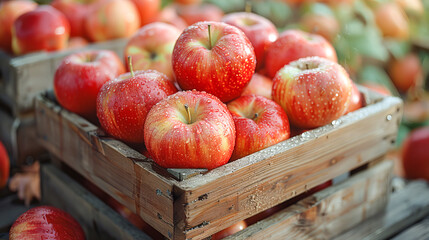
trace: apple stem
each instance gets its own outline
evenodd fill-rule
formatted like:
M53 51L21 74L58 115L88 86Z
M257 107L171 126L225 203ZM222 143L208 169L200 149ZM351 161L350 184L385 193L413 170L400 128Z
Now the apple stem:
M257 113L255 113L253 119L254 121L257 117L258 119L259 114Z
M250 13L252 8L252 3L250 1L246 1L245 6L245 11L246 13Z
M212 25L208 24L208 33L209 47L210 51L212 49L211 36L211 26Z
M188 119L187 120L189 124L193 122L191 122L192 119L190 111L188 104L184 104L185 110L186 110Z
M132 65L132 57L130 56L128 56L128 63L131 75L133 78L135 76L134 73Z
M308 71L309 67L308 63L304 64L306 65L306 68Z

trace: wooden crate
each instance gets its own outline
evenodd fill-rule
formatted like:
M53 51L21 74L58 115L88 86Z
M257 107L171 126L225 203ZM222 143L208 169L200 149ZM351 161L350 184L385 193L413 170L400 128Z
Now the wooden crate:
M72 215L80 224L84 230L87 239L95 240L117 239L128 240L135 239L150 240L151 238L143 232L138 229L103 202L71 178L51 164L42 164L41 171L42 204L53 206L60 208Z
M123 143L107 136L96 126L77 115L64 110L47 94L39 95L36 100L36 124L41 143L54 155L120 202L138 214L148 223L169 239L202 239L240 220L245 219L308 190L326 181L383 156L394 144L402 112L402 101L394 97L384 97L361 89L365 94L367 106L344 116L328 125L309 131L243 158L207 172L201 172L189 170L178 171L173 169L163 169Z
M105 49L112 50L121 56L127 41L126 39L119 39L110 41L92 44L83 48L66 50L51 52L38 52L15 57L11 56L4 52L0 51L0 101L4 104L8 106L15 116L19 116L25 114L34 110L34 99L40 92L53 88L53 78L56 70L63 58L75 52L84 50L95 49Z

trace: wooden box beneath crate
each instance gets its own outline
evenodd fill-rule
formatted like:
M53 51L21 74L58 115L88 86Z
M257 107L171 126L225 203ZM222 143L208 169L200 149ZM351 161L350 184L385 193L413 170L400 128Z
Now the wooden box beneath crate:
M107 136L96 126L84 119L63 109L47 94L39 95L36 100L36 124L41 143L54 155L120 202L138 214L148 223L170 239L202 239L236 222L247 218L285 201L322 183L383 156L394 144L402 110L402 101L394 97L384 97L361 89L365 95L367 106L344 116L328 125L304 133L248 156L207 172L201 172L189 170L179 171L159 167L151 160L121 142Z

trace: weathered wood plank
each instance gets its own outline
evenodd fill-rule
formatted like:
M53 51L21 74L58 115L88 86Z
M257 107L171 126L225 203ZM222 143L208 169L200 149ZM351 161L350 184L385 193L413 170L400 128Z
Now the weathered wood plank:
M45 163L41 168L42 196L42 203L60 208L71 214L80 224L84 230L87 239L131 239L135 239L150 240L150 237L138 229L108 206L72 179L53 166Z
M347 229L373 215L383 210L389 196L391 179L393 168L392 162L388 161L381 163L374 167L355 175L343 182L316 193L281 211L266 219L260 221L237 233L224 240L256 239L329 239Z
M401 101L396 98L386 98L377 103L356 111L339 119L336 123L313 130L256 153L210 171L206 174L197 176L178 183L178 187L183 191L178 191L179 200L184 206L185 213L176 212L177 227L181 228L176 230L177 234L185 229L186 238L200 239L204 236L213 234L215 229L227 227L233 223L251 216L293 197L313 187L384 155L393 145L401 115Z
M410 227L405 230L391 239L391 240L395 240L414 239L429 239L429 217L426 217L426 218Z
M429 214L429 186L427 182L421 181L414 181L410 183L403 189L392 194L388 202L385 212L377 215L358 225L346 232L336 237L335 240L347 239L378 240L390 238Z

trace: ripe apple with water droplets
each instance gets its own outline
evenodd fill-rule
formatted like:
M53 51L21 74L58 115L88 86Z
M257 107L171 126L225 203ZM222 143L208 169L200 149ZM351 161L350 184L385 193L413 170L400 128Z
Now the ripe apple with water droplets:
M305 57L316 56L322 57L337 62L337 56L334 47L323 37L317 34L313 34L298 30L287 30L280 34L277 40L268 47L266 55L266 68L268 76L272 78L276 75L277 71L281 69L285 65L291 62Z
M147 149L150 155L156 163L165 168L201 168L212 169L225 164L229 161L234 148L236 133L233 119L225 104L213 95L203 92L194 90L192 91L182 91L172 95L160 101L149 111L144 128L144 141Z
M290 128L288 118L282 107L273 101L262 96L252 95L246 95L236 99L228 103L227 106L231 113L236 127L236 141L234 150L232 155L231 160L235 160L243 157L273 145L289 138L290 134Z
M335 62L319 57L308 57L294 61L280 69L273 80L273 88L272 92L273 100L280 104L287 114L292 125L302 128L313 128L325 125L342 116L348 109L349 104L351 100L353 84L347 72L342 66Z
M256 59L253 47L248 39L242 31L235 27L221 22L199 22L185 29L176 42L173 52L172 63L177 82L182 90L190 90L195 89L201 91L205 91L216 96L223 102L227 102L240 96L242 92L249 82L255 70L256 64Z
M148 113L152 106L162 99L178 91L173 83L163 74L155 70L146 70L127 73L121 75L115 79L104 84L99 93L97 99L97 116L103 129L112 136L118 139L137 147L142 147L144 140L143 127Z
M247 95L251 95L253 94L266 97L266 98L271 99L272 97L272 87L273 83L271 79L268 78L263 75L256 73L254 73L254 74L251 79L251 80L247 86L243 91L242 96Z

